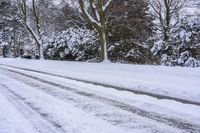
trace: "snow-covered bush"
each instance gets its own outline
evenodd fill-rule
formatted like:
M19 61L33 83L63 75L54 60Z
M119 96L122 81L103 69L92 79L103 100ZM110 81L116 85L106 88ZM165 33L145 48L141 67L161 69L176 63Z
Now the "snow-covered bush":
M157 39L153 46L151 50L154 54L160 56L161 60L161 64L166 65L175 66L179 66L196 67L200 66L198 62L199 62L200 58L200 18L194 18L190 20L188 19L184 19L179 22L174 28L172 28L169 34L169 40L167 41L163 41L161 36L160 39Z
M139 64L156 64L157 62L157 60L151 52L147 44L148 43L141 42L131 39L129 40L121 41L117 43L110 43L108 48L109 58L114 62L132 63Z
M184 66L189 67L196 67L200 66L199 62L195 59L191 57L189 57L189 59L185 62Z
M99 41L97 39L95 31L92 31L84 29L72 28L70 28L57 34L53 37L47 38L45 38L44 42L45 54L46 58L50 59L54 59L73 60L89 60L94 58L97 57L98 49L98 45Z
M172 61L171 57L166 54L163 54L161 58L162 62L162 65L168 66L172 66Z

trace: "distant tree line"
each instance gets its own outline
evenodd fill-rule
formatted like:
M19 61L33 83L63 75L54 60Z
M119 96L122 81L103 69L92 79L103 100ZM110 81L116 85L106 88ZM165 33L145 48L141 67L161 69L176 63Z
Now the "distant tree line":
M200 66L200 23L198 13L193 16L181 15L180 13L190 0L104 0L77 0L69 1L61 0L57 3L53 0L0 0L0 44L6 51L6 56L15 57L25 57L30 56L30 58L60 60L73 60L97 62L106 61L129 63L144 64L160 64L172 66L190 66L195 67Z

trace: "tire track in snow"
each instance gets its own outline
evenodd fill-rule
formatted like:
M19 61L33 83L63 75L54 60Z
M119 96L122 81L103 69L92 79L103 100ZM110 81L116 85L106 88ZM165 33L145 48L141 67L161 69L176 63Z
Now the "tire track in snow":
M141 121L141 117L136 116L131 113L109 105L96 100L91 100L91 98L83 96L79 94L76 94L72 92L64 90L59 88L30 78L19 75L15 73L8 73L10 77L19 81L32 87L48 94L55 97L56 98L65 102L72 104L76 107L80 109L81 109L87 113L91 114L112 124L121 128L125 128L131 131L136 129L137 130L145 130L145 132L154 133L168 133L169 131L172 133L177 133L172 130L171 127L161 124L162 126L157 126L153 120L148 119L144 121L143 118ZM163 127L164 125L165 129L163 129L162 125Z
M38 131L38 133L64 133L64 130L56 123L52 120L48 119L48 118L47 114L41 113L38 108L33 106L32 104L28 102L24 102L25 98L22 97L11 90L5 85L3 84L1 84L3 88L1 90L2 94L6 97L9 102L13 104L15 108L19 110L24 117L30 122L36 131Z
M88 97L92 99L101 101L102 102L113 106L121 109L143 117L145 117L153 120L176 128L181 129L187 132L197 133L200 132L200 127L186 122L182 122L181 120L171 119L173 118L168 118L152 112L148 112L144 110L140 109L130 105L126 104L125 103L110 99L91 93L86 92L78 90L74 88L70 88L56 83L30 75L21 72L13 71L15 70L10 70L8 69L9 72L16 73L29 78L45 83L62 89L65 90L78 94L82 96Z
M116 86L104 83L99 83L91 81L81 79L65 76L63 76L55 74L50 73L37 70L35 70L24 68L12 66L10 65L0 64L0 66L9 67L22 70L44 74L52 76L54 76L67 79L76 81L85 83L90 84L101 86L109 88L111 88L121 91L123 91L132 92L130 93L145 95L159 99L173 100L178 102L186 104L190 104L198 106L200 106L200 102L193 101L185 99L178 98L171 96L164 95L160 94L156 94L149 92L138 90L126 88Z

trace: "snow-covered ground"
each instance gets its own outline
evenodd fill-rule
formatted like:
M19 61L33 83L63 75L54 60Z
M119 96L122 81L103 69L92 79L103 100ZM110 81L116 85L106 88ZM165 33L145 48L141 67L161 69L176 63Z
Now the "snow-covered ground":
M67 132L72 133L109 133L113 132L128 133L140 132L147 133L158 132L171 133L193 132L197 133L200 132L200 105L198 104L200 101L200 81L200 68L194 68L171 67L157 66L135 65L107 63L107 64L54 61L24 60L20 59L0 59L0 103L3 108L0 108L0 133L16 133L20 132L25 133L30 130L30 132L56 132L63 133ZM155 95L136 94L130 90L135 90L165 96L169 96L177 99L160 98ZM86 81L101 83L101 85L88 83L69 79L69 77ZM180 99L185 99L195 103L182 103ZM109 85L114 87L105 87ZM27 123L25 124L17 124L19 123Z
M0 92L0 103L1 107L0 108L0 132L3 133L18 133L16 132L25 133L36 133L32 127L31 126L31 125L24 116L20 113L19 112ZM1 92L2 90L2 86L0 86Z
M184 99L200 102L200 68L188 68L176 67L154 66L138 65L116 64L111 63L109 64L87 63L73 62L53 61L25 60L17 59L19 60L13 59L0 59L0 64L9 65L22 68L26 68L59 75L93 82L106 84L107 85L120 86L118 87L141 91L154 93L155 94L160 94L179 98Z
M59 100L55 98L54 97L32 88L26 85L24 85L19 82L2 75L1 74L0 78L4 86L8 87L11 92L16 96L21 99L27 99L25 103L29 102L28 106L29 105L33 107L33 109L37 110L42 116L47 117L47 116L51 117L53 117L57 123L56 127L63 127L63 129L59 131L61 132L72 133L92 133L96 131L100 133L109 133L107 132L123 133L124 131L120 129L115 127L108 123L101 120L95 118L79 109L78 109L67 103ZM5 132L10 133L9 129L14 130L13 133L18 133L18 131L21 133L21 130L24 128L25 129L24 133L28 133L32 131L29 127L27 128L27 124L24 124L21 118L24 118L22 117L16 117L19 115L15 115L15 110L13 111L11 107L10 108L6 108L10 103L5 102L1 100L1 105L5 105L5 109L9 109L7 110L10 111L5 113L3 112L0 116L0 118L3 116L7 118L8 119L15 124L14 129L7 127L1 125L4 124L10 125L9 121L4 121L4 119L1 119L0 128L0 132L3 133ZM6 92L6 88L2 87L0 92L4 94L10 92ZM18 130L19 129L15 130L16 127L17 129L19 124L20 126L22 123L23 125L22 129ZM46 133L52 132L55 130L51 129L49 132L47 129ZM9 112L10 112L14 113L14 115L9 115ZM10 95L8 95L8 99L9 98L13 97ZM14 103L14 105L19 106L19 104ZM41 126L44 126L43 130L47 128L43 125ZM9 131L4 131L4 130L8 130ZM0 108L4 110L4 108ZM47 113L51 113L51 116L50 115L50 114ZM35 120L34 116L32 116ZM44 112L47 111L49 112ZM102 129L104 130L99 130Z

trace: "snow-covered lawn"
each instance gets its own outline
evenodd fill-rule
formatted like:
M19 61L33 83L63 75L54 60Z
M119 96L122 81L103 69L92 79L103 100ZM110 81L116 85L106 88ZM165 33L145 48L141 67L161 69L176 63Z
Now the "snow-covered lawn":
M140 65L136 65L120 64L110 63L106 64L102 63L82 63L78 62L56 61L41 61L37 60L15 59L0 59L0 64L11 65L17 67L26 68L50 73L84 80L116 86L129 89L138 90L151 93L164 95L200 102L200 68L193 68L171 67L160 66Z

